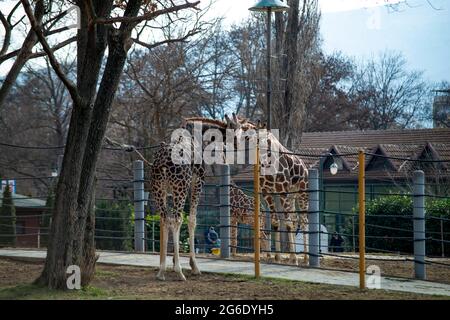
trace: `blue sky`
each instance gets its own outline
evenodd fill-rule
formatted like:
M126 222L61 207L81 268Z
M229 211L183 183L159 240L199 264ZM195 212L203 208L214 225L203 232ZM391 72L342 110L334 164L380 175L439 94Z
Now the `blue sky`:
M385 49L402 52L408 60L410 69L424 71L425 78L431 82L450 81L450 0L429 0L438 10L433 9L425 0L408 0L409 7L404 4L405 0L319 0L322 13L321 32L323 40L323 45L326 52L340 51L358 60L376 55ZM216 0L208 16L213 17L224 16L228 24L240 22L249 15L248 8L255 4L256 0ZM387 2L400 2L397 13L381 5ZM13 2L0 0L0 8L10 7ZM0 74L8 70L12 61L1 65ZM210 0L202 0L203 6Z
M364 9L341 12L324 12L321 29L324 43L324 47L327 52L338 50L357 58L369 57L381 51L388 49L402 52L406 57L411 69L421 70L425 72L424 76L430 81L437 82L443 80L450 81L450 1L441 1L443 10L435 10L426 5L414 8L405 8L401 11L395 12L384 7L372 9Z
M319 0L322 11L322 17L321 30L325 52L340 51L358 60L376 55L380 52L386 50L400 51L404 54L408 61L410 69L424 71L425 78L431 82L450 81L450 0L429 0L438 10L433 9L425 0L407 0L410 7L401 2L398 6L398 12L381 5L387 0ZM228 23L236 23L248 16L248 8L254 4L256 0L217 0L214 13L224 15ZM398 0L388 0L398 2Z

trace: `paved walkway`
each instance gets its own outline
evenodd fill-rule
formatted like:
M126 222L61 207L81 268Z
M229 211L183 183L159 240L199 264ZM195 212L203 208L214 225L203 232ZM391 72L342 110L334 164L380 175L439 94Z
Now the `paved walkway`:
M356 273L330 270L324 270L308 268L300 268L291 266L268 264L261 264L261 276L325 284L359 286L359 275ZM381 289L417 293L450 296L450 285L431 282L390 277L381 277ZM134 266L159 267L159 255L151 254L139 254L99 251L100 257L98 263ZM204 272L227 273L233 273L247 275L253 275L254 267L253 263L249 262L222 260L214 259L198 258L198 263L200 270ZM44 259L46 255L46 251L33 250L0 249L0 257L10 257L34 259ZM187 257L181 257L181 263L183 268L189 269L189 262Z

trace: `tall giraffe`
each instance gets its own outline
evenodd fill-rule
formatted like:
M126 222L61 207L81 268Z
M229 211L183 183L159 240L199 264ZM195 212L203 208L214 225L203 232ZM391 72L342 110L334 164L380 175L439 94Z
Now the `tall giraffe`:
M230 211L231 219L231 247L232 255L236 255L237 245L238 223L246 224L253 226L254 222L254 198L246 194L239 188L235 185L231 183L230 190L230 203L231 207ZM270 244L268 234L266 230L266 220L263 214L260 217L260 224L262 240L263 245L261 246L261 250L268 252L270 251Z
M169 231L171 231L173 236L174 256L173 255L174 270L178 275L181 280L185 280L179 260L179 236L183 218L183 211L189 191L191 192L189 218L188 222L190 254L190 265L194 274L200 274L195 257L195 235L197 208L200 200L200 196L205 179L205 172L204 163L200 164L189 163L181 164L174 163L172 156L173 150L178 150L182 147L183 150L193 150L197 152L202 152L205 145L201 144L201 150L198 150L198 146L190 139L180 139L169 144L162 143L155 154L153 164L150 170L150 178L151 180L150 191L155 202L156 208L161 218L161 229L163 234L163 238L160 247L160 268L156 278L161 280L165 280L167 247ZM237 129L238 118L233 114L233 121L226 116L227 122L203 118L192 118L184 119L183 127L192 133L196 124L201 125L202 134L209 129L218 129L225 137L226 129ZM168 206L168 198L170 194L172 198L172 207Z
M275 261L281 261L281 248L280 231L281 221L284 221L288 234L289 249L290 255L289 261L293 264L298 265L295 244L295 235L298 225L304 234L304 261L308 262L308 219L307 215L308 205L308 170L303 160L282 145L278 139L270 132L267 133L267 145L270 151L261 156L261 163L264 164L271 150L278 150L279 152L277 173L273 175L260 175L260 186L263 197L269 207L272 227L275 233ZM249 122L245 119L240 119L238 125L244 132L250 129L256 130L263 128L260 123L256 125ZM275 194L279 196L283 212L276 212ZM300 210L299 215L296 209L296 205Z

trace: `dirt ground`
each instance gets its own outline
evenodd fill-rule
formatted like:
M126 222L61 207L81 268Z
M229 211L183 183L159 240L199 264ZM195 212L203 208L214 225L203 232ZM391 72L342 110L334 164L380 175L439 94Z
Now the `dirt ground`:
M366 266L375 265L379 266L381 271L381 276L392 276L414 279L414 263L410 261L376 261L368 259L366 261ZM320 259L321 267L322 268L359 272L359 263L358 259L351 259L332 257L325 257ZM442 283L450 284L450 266L432 265L426 265L427 280ZM240 254L231 258L240 261L252 261L253 257L253 254ZM275 263L274 259L268 259L265 255L261 255L261 262ZM450 259L433 259L438 262L450 265ZM289 256L287 255L282 255L282 264L288 264ZM299 255L299 266L307 266L303 260L303 255ZM394 258L391 256L383 256L381 255L378 257L387 259ZM210 258L212 255L208 255Z
M269 279L265 278L257 280L249 277L230 275L222 275L207 273L197 276L192 275L189 271L185 271L187 282L178 281L174 273L168 270L165 282L156 280L156 269L152 268L98 265L95 278L90 287L77 291L69 291L65 292L53 291L32 285L33 280L38 276L43 266L42 262L27 262L0 258L0 299L162 299L169 300L182 299L209 300L270 299L282 300L319 299L443 299L448 298L380 290L360 290L354 287L313 284L293 281Z

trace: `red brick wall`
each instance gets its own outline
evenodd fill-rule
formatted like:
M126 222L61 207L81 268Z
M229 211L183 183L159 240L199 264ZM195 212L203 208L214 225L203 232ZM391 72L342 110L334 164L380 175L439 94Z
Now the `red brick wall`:
M37 248L39 241L39 224L40 216L41 212L39 211L22 208L16 208L16 221L17 225L23 225L25 234L17 234L17 238L16 245L18 247Z

